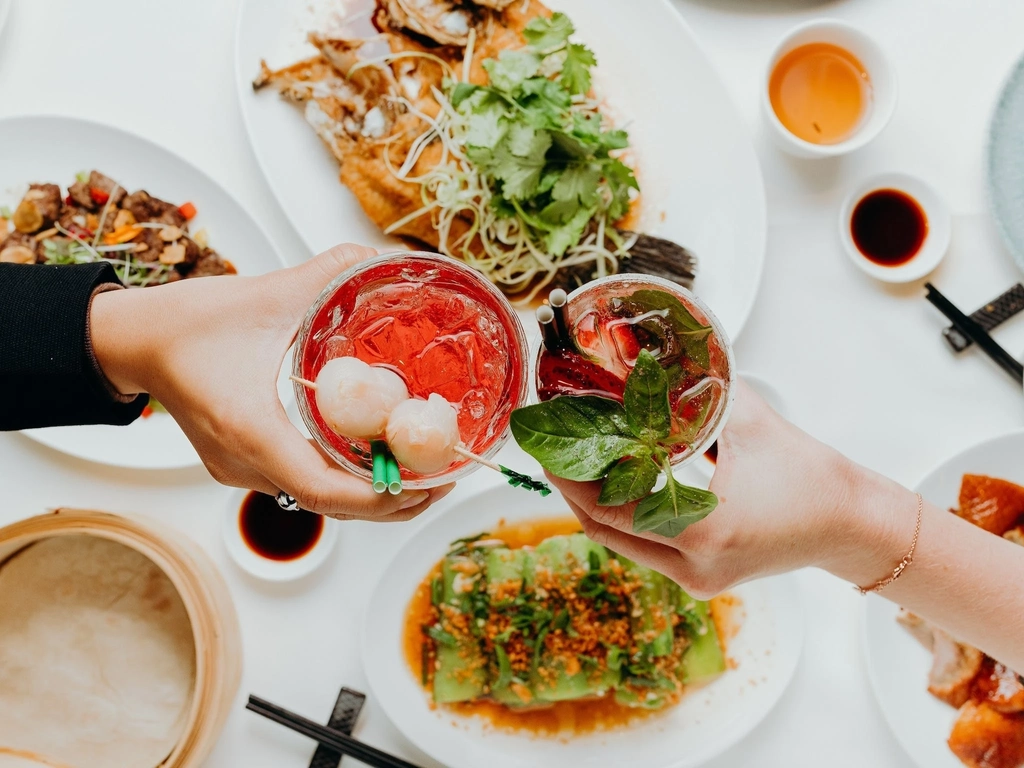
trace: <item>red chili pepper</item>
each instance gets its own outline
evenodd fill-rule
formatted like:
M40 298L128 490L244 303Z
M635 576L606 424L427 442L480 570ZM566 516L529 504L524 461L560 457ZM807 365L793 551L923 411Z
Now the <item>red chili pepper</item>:
M187 202L179 206L179 211L186 220L191 220L196 215L197 211L193 203Z
M71 195L69 194L65 199L64 201L66 205L73 205L74 201Z
M108 202L110 195L108 191L95 187L90 187L89 193L92 200L99 205L103 205Z
M95 233L88 229L72 223L68 228L69 233L84 240L89 240L93 238Z
M141 418L147 418L151 416L154 412L153 408L147 404L143 409L141 413Z

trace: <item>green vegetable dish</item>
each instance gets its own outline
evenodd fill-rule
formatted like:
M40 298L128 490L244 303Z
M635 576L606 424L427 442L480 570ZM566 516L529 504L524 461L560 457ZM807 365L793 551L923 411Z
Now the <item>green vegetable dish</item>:
M577 703L601 705L615 722L614 711L661 710L677 702L688 686L706 683L726 671L724 651L708 603L691 598L669 579L575 533L538 537L556 528L537 524L456 541L414 599L406 621L406 648L435 704L478 704L529 715Z

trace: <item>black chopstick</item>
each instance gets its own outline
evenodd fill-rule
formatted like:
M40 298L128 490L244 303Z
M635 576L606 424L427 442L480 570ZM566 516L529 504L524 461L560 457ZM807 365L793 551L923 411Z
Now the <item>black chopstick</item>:
M1024 383L1024 366L995 341L982 326L961 311L930 283L926 283L927 299L947 317L963 334L977 345L1019 384Z
M313 739L334 750L375 768L419 768L413 764L363 743L344 734L339 731L328 728L258 697L251 695L245 708Z

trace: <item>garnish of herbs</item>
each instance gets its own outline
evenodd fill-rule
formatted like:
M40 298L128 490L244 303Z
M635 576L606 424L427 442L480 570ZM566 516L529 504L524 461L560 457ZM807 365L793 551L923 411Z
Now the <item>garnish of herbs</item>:
M669 375L650 351L642 349L626 381L623 402L591 395L579 396L564 395L514 411L511 420L512 433L519 445L556 476L575 481L604 480L598 502L601 506L616 506L635 502L633 532L650 532L669 538L677 537L690 525L703 519L717 507L718 499L712 492L679 484L672 474L670 459L671 446L676 442L672 434L672 416L669 398ZM664 487L653 491L662 473L665 477Z

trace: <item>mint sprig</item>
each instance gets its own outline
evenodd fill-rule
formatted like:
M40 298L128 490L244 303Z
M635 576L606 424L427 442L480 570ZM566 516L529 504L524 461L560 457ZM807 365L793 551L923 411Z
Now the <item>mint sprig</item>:
M669 457L673 441L668 375L650 351L641 349L636 363L627 380L622 405L613 400L592 396L561 396L546 402L517 409L511 416L512 433L518 444L556 476L578 481L604 480L598 502L602 506L614 506L639 501L634 513L633 532L650 532L669 538L675 538L690 525L704 518L716 508L719 499L713 493L679 484L672 474ZM662 472L666 477L664 487L652 493Z

